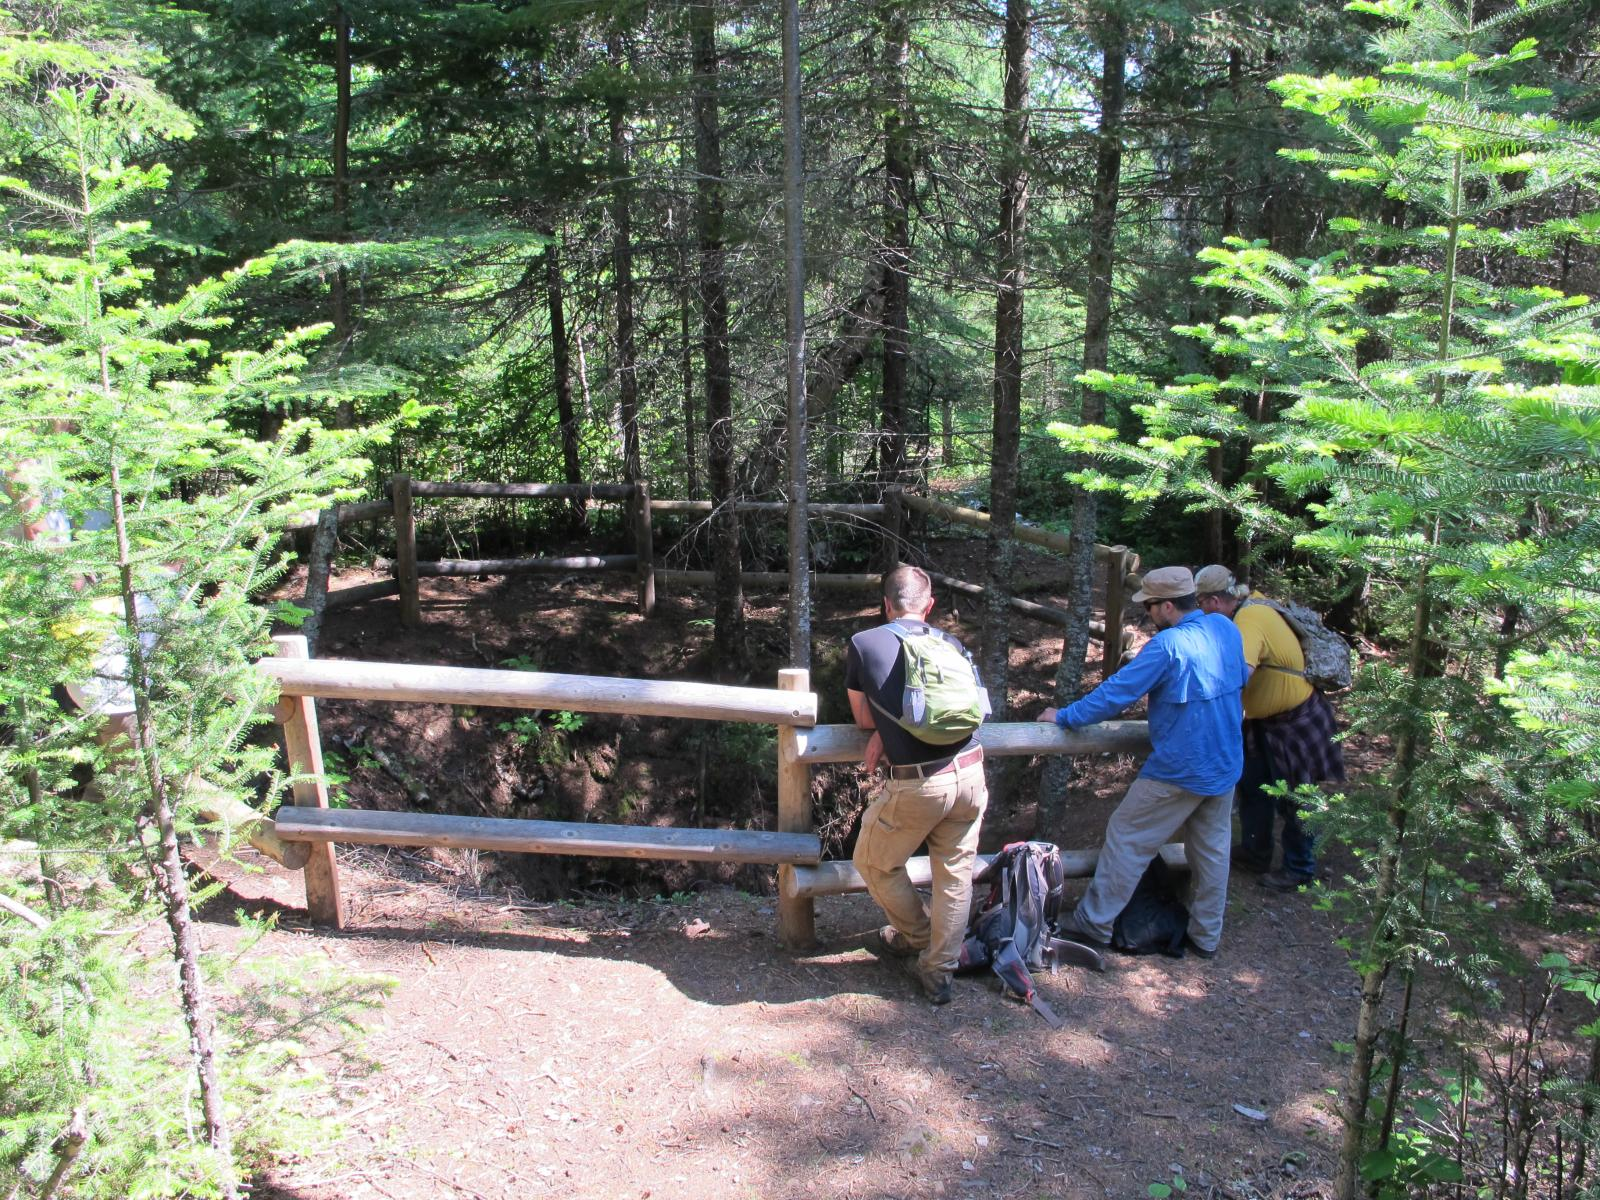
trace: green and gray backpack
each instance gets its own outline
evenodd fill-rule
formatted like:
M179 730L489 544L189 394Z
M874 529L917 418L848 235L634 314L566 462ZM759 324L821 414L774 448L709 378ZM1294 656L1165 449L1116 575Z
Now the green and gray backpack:
M957 640L930 626L912 629L892 620L887 626L900 641L905 679L900 715L892 714L874 700L877 709L918 740L935 745L950 745L966 741L991 713L990 701L971 656Z

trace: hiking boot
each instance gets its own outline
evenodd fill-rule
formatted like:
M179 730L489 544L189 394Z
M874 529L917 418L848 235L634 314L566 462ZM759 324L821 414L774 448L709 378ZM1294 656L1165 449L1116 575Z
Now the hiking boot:
M1065 915L1058 920L1056 932L1058 937L1092 947L1098 950L1110 949L1110 942L1099 937L1081 923L1075 911Z
M1208 961L1214 959L1218 952L1217 948L1206 949L1197 944L1189 935L1185 934L1182 945L1185 950L1199 958Z
M905 935L892 925L885 925L878 930L881 955L894 958L906 959L915 957L919 952L919 948L910 945Z
M1294 874L1279 870L1266 873L1258 881L1259 885L1270 890L1286 893L1297 892L1305 889L1315 883L1315 876Z
M1231 849L1230 866L1233 871L1263 876L1271 870L1271 855L1263 856L1246 852L1242 847L1236 846Z
M916 962L912 961L907 964L908 971L917 982L932 1005L941 1006L950 1003L953 998L953 985L951 973L945 972L930 972L923 969Z

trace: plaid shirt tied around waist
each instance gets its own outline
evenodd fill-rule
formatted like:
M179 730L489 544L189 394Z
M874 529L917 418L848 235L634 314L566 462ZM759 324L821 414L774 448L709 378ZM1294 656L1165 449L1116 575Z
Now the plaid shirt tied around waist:
M1292 788L1305 784L1346 781L1342 747L1334 740L1338 732L1334 711L1321 691L1313 691L1312 695L1297 707L1271 717L1245 721L1246 743L1256 757L1263 751L1271 763L1274 777Z

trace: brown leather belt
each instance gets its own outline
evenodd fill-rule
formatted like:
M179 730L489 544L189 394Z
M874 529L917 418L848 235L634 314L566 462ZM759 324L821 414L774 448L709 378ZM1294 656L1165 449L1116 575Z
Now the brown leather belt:
M974 747L939 765L929 764L913 764L889 767L889 778L900 780L927 778L974 765L984 760L982 745Z

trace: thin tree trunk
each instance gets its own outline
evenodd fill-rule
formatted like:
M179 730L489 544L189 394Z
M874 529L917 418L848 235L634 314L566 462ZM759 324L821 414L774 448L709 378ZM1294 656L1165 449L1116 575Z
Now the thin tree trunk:
M1203 530L1206 563L1238 564L1237 548L1230 534L1225 512L1218 508L1205 512ZM1229 154L1222 171L1222 206L1220 218L1220 232L1223 238L1237 234L1237 207L1235 200L1239 170L1239 152ZM1228 59L1228 88L1234 112L1240 110L1243 79L1242 52L1236 47L1230 47ZM1207 450L1208 473L1220 487L1230 482L1225 445L1220 443ZM1216 299L1217 319L1226 315L1230 308L1230 298L1226 290L1218 290ZM1220 362L1212 364L1213 373L1220 375L1225 368ZM1193 258L1194 250L1186 247L1185 260ZM1195 323L1198 317L1191 307L1190 324ZM1197 302L1191 290L1191 306Z
M1032 18L1030 0L1007 0L1004 28L1004 130L998 266L999 285L996 302L993 401L993 445L990 480L990 524L983 634L983 671L996 719L1004 719L1008 706L1010 594L1015 553L1014 526L1019 459L1028 186L1029 115L1026 107Z
M199 940L194 928L172 806L156 740L149 696L150 684L144 646L139 636L139 619L119 466L113 461L109 475L113 525L117 546L120 586L128 648L129 670L135 709L131 735L147 789L146 812L159 834L159 856L155 866L155 879L172 937L179 975L181 1005L189 1032L208 1144L218 1156L224 1195L232 1200L238 1196L231 1141L216 1055L214 1020L201 966Z
M1116 227L1122 151L1120 137L1125 105L1126 27L1119 17L1110 16L1101 29L1103 62L1099 96L1100 118L1090 230L1083 366L1085 371L1105 370L1108 358ZM1063 648L1054 683L1054 703L1059 707L1083 695L1095 574L1093 551L1099 513L1095 493L1076 487L1071 489L1072 519L1068 558L1069 583L1065 608L1074 620L1063 631ZM1049 757L1041 775L1036 824L1039 837L1056 836L1064 821L1066 794L1073 764L1066 755ZM1103 674L1115 671L1120 651L1121 614L1105 614ZM1080 392L1079 423L1102 423L1105 417L1103 394L1085 386Z
M712 548L715 580L714 647L717 673L727 679L743 674L745 646L738 518L734 506L734 452L732 394L725 270L724 212L725 203L718 106L718 57L714 0L691 5L691 47L695 74L694 113L696 130L697 220L699 239L699 270L710 492L713 503Z
M681 272L682 290L679 300L680 330L680 374L683 402L683 428L687 498L698 498L701 488L698 468L696 435L697 411L691 324L691 307L689 273L686 262Z
M1340 1103L1343 1132L1335 1182L1336 1200L1356 1200L1361 1188L1360 1166L1363 1155L1374 1058L1383 1023L1382 1008L1385 982L1402 942L1389 917L1400 888L1400 871L1411 808L1411 792L1419 751L1417 727L1407 721L1395 737L1394 784L1388 810L1389 836L1381 851L1377 886L1371 907L1378 922L1364 960L1370 964L1361 977L1361 992L1350 1066ZM1427 668L1431 606L1428 588L1428 572L1425 567L1419 574L1407 673L1414 683L1420 680ZM1413 696L1412 712L1419 708Z
M333 180L336 239L342 243L349 238L349 135L351 121L351 87L350 20L344 6L336 0L334 7L336 104L333 143ZM342 363L349 351L353 332L348 295L348 274L341 264L334 274L331 290L335 363ZM335 426L341 429L354 428L355 416L353 401L341 398L336 407Z
M38 1192L38 1200L51 1200L78 1158L88 1138L86 1110L81 1105L72 1111L67 1127L51 1146L56 1155L56 1165ZM17 1190L10 1195L17 1196Z
M910 240L909 213L913 187L911 152L907 115L906 72L910 43L909 20L905 0L885 0L879 16L883 48L884 218L885 301L883 319L882 412L878 476L884 488L902 485L906 450L906 414L909 341L908 328Z
M309 554L306 593L305 600L310 612L303 623L302 632L307 640L308 650L314 657L325 612L331 566L337 543L337 507L331 504L320 511Z
M564 279L555 225L546 216L538 230L551 240L543 253L553 382L561 440L564 481L570 484L583 483L579 449L579 426L573 403L571 375L571 350L564 309ZM536 99L536 160L542 174L549 175L551 168L551 157L544 110L545 100L544 65L540 60L534 67L533 88ZM587 506L581 498L572 501L574 527L582 528L587 522Z
M631 232L631 145L620 81L608 102L610 133L610 161L613 183L613 253L617 330L618 388L622 427L624 478L631 483L643 479L638 422L637 360L635 342L634 289ZM614 75L620 80L625 63L621 33L614 30L607 37L608 56Z
M807 511L808 489L807 468L808 454L806 384L805 267L801 91L802 83L799 43L799 0L783 0L783 99L786 292L786 360L789 506L788 519L788 556L790 584L788 602L789 666L808 669L811 663L812 599Z

